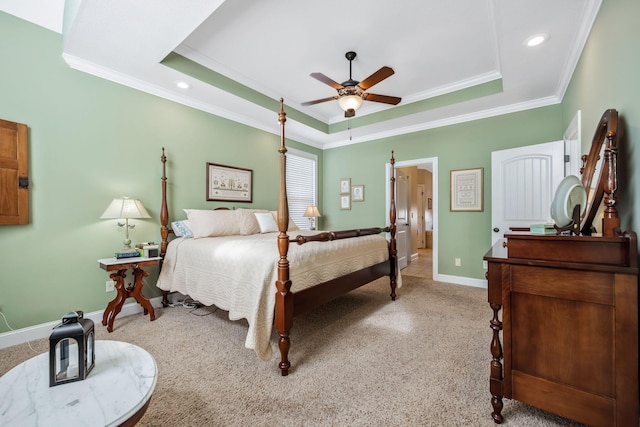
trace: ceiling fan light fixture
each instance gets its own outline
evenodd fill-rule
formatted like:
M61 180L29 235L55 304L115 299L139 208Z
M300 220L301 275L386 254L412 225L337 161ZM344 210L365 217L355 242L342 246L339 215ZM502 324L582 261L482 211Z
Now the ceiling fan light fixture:
M340 107L344 112L346 118L355 117L355 112L362 104L364 100L387 104L396 105L401 101L401 98L392 96L374 94L366 92L371 87L394 74L393 69L387 66L383 66L377 71L361 81L354 80L352 77L352 62L356 56L356 52L350 51L345 56L349 62L349 79L345 81L341 84L319 72L309 74L314 78L321 82L330 86L338 92L338 96L329 97L312 101L304 102L300 105L308 106L337 99Z
M346 112L349 110L357 110L362 104L363 100L361 96L355 95L345 95L338 99L339 106Z

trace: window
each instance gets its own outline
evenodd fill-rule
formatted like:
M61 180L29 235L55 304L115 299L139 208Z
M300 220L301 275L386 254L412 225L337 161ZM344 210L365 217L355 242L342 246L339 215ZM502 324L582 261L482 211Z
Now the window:
M310 219L303 216L308 206L317 206L317 156L312 154L297 150L291 149L287 149L286 177L287 193L289 213L290 217L299 228L307 230L310 229Z

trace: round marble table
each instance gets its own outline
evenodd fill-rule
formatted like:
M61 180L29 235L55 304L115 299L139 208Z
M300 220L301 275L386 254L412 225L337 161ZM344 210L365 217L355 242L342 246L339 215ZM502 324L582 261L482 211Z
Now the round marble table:
M32 358L15 367L0 378L0 426L104 426L133 425L142 417L149 403L157 381L157 366L153 357L146 351L132 344L117 341L97 340L95 344L95 366L85 380L49 387L48 352Z

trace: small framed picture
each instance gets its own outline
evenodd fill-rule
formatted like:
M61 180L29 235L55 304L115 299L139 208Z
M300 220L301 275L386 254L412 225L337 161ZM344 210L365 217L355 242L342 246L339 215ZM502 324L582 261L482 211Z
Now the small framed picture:
M340 198L340 209L343 210L350 210L351 208L351 202L350 195L348 194L344 195L341 195Z
M349 178L344 178L340 179L340 194L348 194L350 193L351 183L351 179Z
M465 212L483 212L483 168L470 168L472 169L450 170L450 211Z
M364 185L356 185L352 186L352 196L351 198L353 202L357 202L364 201Z

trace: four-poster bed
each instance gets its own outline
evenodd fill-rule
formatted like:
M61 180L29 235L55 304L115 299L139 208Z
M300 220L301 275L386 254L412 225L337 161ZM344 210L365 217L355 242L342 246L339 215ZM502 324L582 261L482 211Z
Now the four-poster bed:
M293 318L383 276L389 276L391 300L395 300L398 283L396 236L395 180L393 170L395 162L392 151L391 164L389 225L383 228L370 228L330 232L316 232L290 231L286 183L286 159L285 132L286 112L281 98L279 116L281 140L279 149L280 181L277 215L277 232L249 235L209 237L198 239L174 239L169 246L170 230L166 189L166 157L163 149L162 203L160 212L161 228L161 255L164 260L158 283L163 292L163 305L168 305L167 294L172 291L184 293L207 305L213 304L228 311L230 319L246 318L250 324L245 346L255 349L261 358L267 359L271 357L269 342L271 326L275 326L278 334L278 345L281 356L279 367L283 376L288 375L291 364L288 358ZM234 254L242 255L242 264L234 266ZM215 268L206 268L204 258L208 258ZM249 209L230 211L245 215ZM212 253L218 257L231 256L226 259L213 258ZM381 234L388 233L389 241ZM206 255L202 255L201 249L208 251Z

